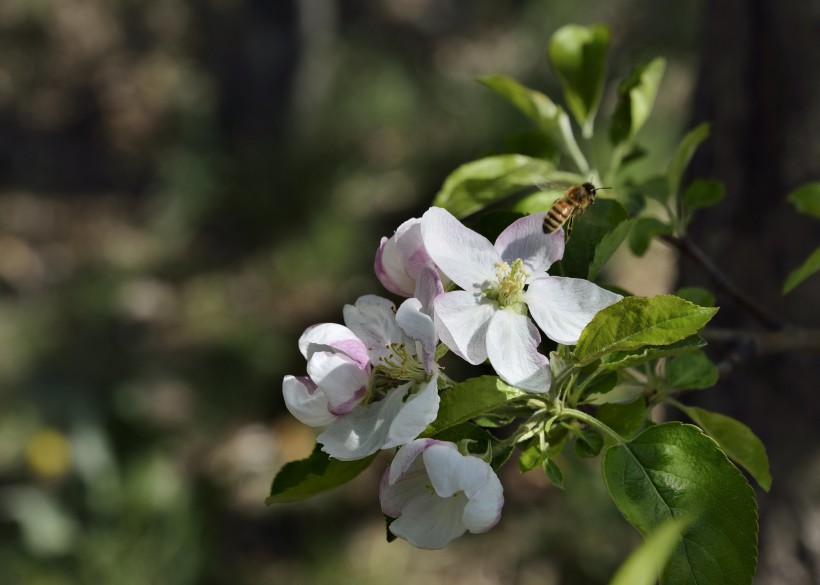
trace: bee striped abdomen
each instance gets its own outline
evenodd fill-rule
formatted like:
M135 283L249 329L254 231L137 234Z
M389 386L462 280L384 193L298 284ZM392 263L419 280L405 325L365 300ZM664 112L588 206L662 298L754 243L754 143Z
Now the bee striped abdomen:
M575 208L570 202L565 199L560 199L553 204L544 219L543 228L545 233L552 233L559 229L567 220L572 214Z

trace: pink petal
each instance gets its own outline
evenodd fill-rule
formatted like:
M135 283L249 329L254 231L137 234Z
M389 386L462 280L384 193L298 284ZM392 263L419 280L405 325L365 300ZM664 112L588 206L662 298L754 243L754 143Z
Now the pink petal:
M369 360L364 343L347 327L333 323L324 323L309 327L301 336L298 343L301 353L308 361L316 351L327 351L331 350L340 351L346 354L363 367L367 365Z
M521 259L528 271L532 274L545 271L555 262L563 257L564 251L564 239L562 230L546 235L543 230L543 220L547 213L539 213L526 216L515 221L500 234L495 243L495 248L506 263L511 264L517 259Z
M308 373L317 386L319 391L326 395L330 412L336 415L342 415L353 409L365 396L369 377L368 373L361 369L359 365L345 355L326 352L316 352L307 363Z
M330 424L336 417L329 412L327 396L321 392L318 392L315 383L306 376L295 377L290 375L284 377L283 384L283 395L286 406L293 416L305 424L312 427L321 427Z

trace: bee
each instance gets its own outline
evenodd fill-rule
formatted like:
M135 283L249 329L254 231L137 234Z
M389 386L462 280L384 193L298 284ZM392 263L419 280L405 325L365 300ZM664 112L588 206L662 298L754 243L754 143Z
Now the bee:
M595 197L598 190L609 189L610 187L596 187L588 182L581 185L573 185L566 190L565 195L554 202L544 219L543 230L546 234L553 233L566 223L567 241L568 242L572 231L573 223L576 217L580 215L595 201Z

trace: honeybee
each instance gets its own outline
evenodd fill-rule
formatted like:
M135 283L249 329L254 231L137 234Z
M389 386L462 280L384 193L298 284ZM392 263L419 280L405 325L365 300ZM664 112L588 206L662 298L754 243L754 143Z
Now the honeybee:
M544 219L543 228L544 233L553 233L566 223L567 243L572 231L573 223L576 217L580 215L595 201L595 197L598 190L609 189L610 187L596 187L589 182L571 186L565 191L565 196L555 201Z

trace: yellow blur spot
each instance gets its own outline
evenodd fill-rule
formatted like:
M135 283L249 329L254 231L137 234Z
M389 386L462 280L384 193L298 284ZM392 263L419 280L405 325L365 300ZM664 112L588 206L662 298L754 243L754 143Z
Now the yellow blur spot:
M63 434L51 429L45 429L40 431L31 439L26 447L25 454L28 465L36 474L46 478L54 478L64 475L70 467L71 459L70 446L69 442Z

